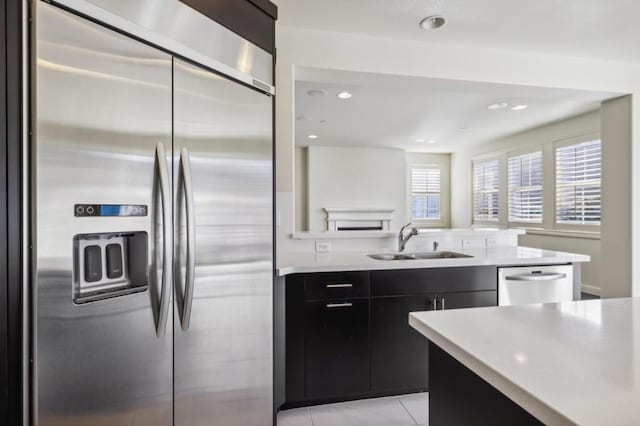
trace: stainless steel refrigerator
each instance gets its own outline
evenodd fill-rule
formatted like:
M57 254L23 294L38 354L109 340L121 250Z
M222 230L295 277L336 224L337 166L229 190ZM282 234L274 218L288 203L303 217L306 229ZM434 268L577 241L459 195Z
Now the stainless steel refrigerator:
M190 44L178 37L201 37L198 26L208 24L177 1L67 1L81 12L39 1L35 5L32 59L32 122L31 161L33 271L32 290L32 414L36 425L187 425L269 425L273 415L272 387L273 177L273 88L247 74L267 58L270 74L271 58L240 39L226 45L223 36L207 41L223 56L234 50L238 66L220 64L221 72L202 59L212 57L199 39L178 55L173 49ZM126 24L122 31L112 28L121 21ZM152 32L169 23L161 35ZM99 3L115 8L105 13ZM153 34L151 45L142 39Z

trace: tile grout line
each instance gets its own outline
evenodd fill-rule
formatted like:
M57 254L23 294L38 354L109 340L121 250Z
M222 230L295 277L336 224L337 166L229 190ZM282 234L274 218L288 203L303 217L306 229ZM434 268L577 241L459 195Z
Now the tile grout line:
M313 417L311 413L311 411L309 407L306 408L306 409L309 416L309 418L311 422L311 426L315 426L314 423Z
M400 398L398 398L398 401L400 404L405 410L409 415L414 422L415 425L419 425L418 424L417 420L416 420L408 409L404 404Z

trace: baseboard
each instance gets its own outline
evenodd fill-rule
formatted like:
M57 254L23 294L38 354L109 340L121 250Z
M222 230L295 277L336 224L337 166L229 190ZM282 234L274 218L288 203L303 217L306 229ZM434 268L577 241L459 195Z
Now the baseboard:
M598 287L586 284L581 284L581 292L597 296L601 296L601 289Z

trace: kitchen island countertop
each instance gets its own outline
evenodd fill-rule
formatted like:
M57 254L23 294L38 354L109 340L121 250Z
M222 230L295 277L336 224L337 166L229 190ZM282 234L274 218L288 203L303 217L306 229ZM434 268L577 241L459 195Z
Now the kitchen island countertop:
M616 425L638 424L640 420L640 311L640 297L531 305L511 306L410 313L409 324L474 373L545 424Z

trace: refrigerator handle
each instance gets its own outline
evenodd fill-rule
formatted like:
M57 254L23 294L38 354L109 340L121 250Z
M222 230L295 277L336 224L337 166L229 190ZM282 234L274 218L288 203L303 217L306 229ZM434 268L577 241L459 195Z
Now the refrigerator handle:
M184 282L184 296L182 309L180 309L181 317L181 327L183 331L189 328L194 292L195 266L195 220L194 203L193 186L190 162L190 156L187 148L182 148L180 155L178 182L181 195L184 194L185 201L186 221L186 228L187 232L186 239L186 270Z
M169 175L166 158L165 150L163 145L160 141L156 147L156 163L159 182L161 201L163 246L162 249L162 271L160 299L160 303L156 326L157 336L160 337L165 335L170 305L170 292L172 272L172 233L171 202L171 195L169 181Z

